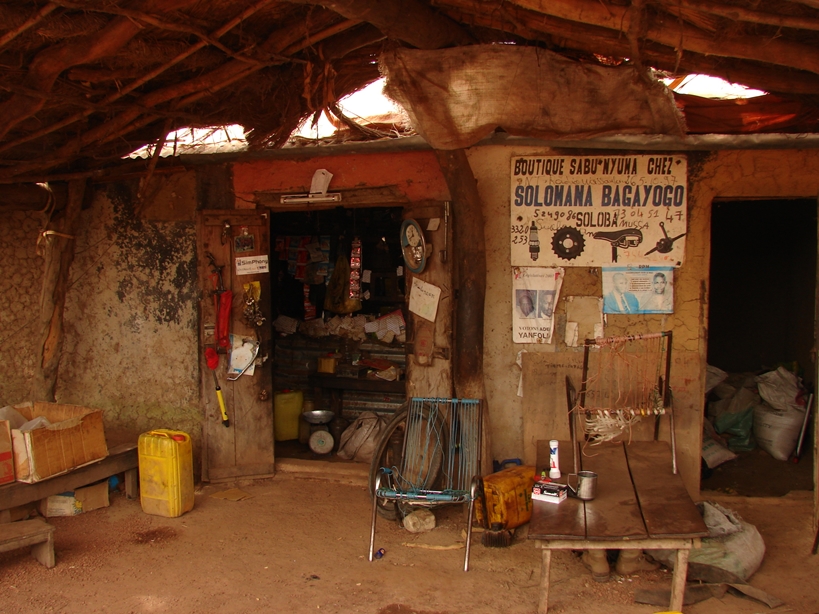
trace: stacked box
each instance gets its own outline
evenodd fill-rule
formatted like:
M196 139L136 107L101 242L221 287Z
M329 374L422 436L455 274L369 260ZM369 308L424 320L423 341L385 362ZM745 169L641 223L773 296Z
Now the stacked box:
M532 492L532 499L552 503L559 503L567 498L567 486L556 482L551 482L537 481L533 487Z
M102 410L73 405L39 402L18 405L14 407L28 420L43 416L51 425L24 432L12 428L14 466L17 482L34 483L63 473L109 456L104 431Z
M0 485L15 481L14 464L12 450L12 444L10 424L7 420L0 420Z

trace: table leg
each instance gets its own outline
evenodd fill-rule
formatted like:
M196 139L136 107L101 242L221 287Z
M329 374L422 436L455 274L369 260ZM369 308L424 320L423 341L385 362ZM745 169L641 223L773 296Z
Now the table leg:
M690 550L686 548L677 549L676 560L672 578L671 597L669 609L674 612L682 612L685 591L688 563Z
M550 575L551 550L547 548L542 548L542 561L541 576L540 591L538 607L538 614L547 614L548 608L549 585Z

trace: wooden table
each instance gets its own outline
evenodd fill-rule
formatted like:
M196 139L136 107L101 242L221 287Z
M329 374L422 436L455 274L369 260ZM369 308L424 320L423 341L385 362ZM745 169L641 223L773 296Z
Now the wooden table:
M129 443L111 448L107 457L63 474L33 484L14 482L0 487L0 511L23 505L100 481L121 472L125 474L126 495L130 500L139 497L138 478L138 452L136 443Z
M580 469L598 473L597 497L587 503L572 497L558 504L534 501L528 536L542 552L541 587L538 609L539 614L546 614L548 607L551 550L620 549L671 549L677 552L671 587L670 611L682 611L689 552L699 539L708 535L706 526L697 508L686 491L680 476L672 474L670 458L671 451L667 442L648 441L586 447L586 455L579 454ZM559 442L559 461L563 476L560 481L565 483L566 474L574 472L570 442ZM549 469L548 441L537 441L537 472Z

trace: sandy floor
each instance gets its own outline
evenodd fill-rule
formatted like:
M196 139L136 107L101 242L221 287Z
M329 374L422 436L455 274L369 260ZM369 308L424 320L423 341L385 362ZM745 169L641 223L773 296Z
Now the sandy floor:
M0 555L0 613L126 613L353 612L387 614L488 613L530 613L536 610L541 559L522 529L511 548L485 548L475 539L469 573L462 572L463 549L445 549L462 544L460 509L439 512L437 529L417 536L387 521L380 522L375 546L385 548L385 557L371 563L366 558L369 535L370 501L364 486L281 476L273 479L206 486L197 492L195 509L177 519L145 515L138 504L114 493L110 507L73 517L49 519L56 527L56 568L47 571L23 550ZM769 552L750 583L786 601L776 612L819 613L819 556L811 556L811 492L796 492L782 498L719 497L720 502L760 528ZM595 584L574 555L564 551L553 556L550 613L653 613L667 608L634 604L634 589L669 587L670 572L660 571L615 578L607 584ZM686 607L687 614L749 614L768 611L768 607L749 599L729 595ZM213 494L236 486L251 496L241 502L216 499Z

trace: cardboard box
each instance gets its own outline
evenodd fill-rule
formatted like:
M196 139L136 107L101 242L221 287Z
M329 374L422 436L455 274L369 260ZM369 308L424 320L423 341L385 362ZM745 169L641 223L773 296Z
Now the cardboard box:
M8 421L2 420L0 423L0 485L15 481L14 463L12 451L12 442L10 425Z
M79 488L72 492L67 492L45 498L40 501L40 513L46 517L72 516L109 506L108 489L108 480L87 487Z
M50 422L50 426L25 432L12 428L14 467L17 482L33 483L55 476L106 457L108 453L104 432L102 411L81 406L39 402L15 407L29 420L42 416Z
M79 503L71 492L50 496L42 500L40 508L41 514L46 517L50 517L73 516L82 513L82 509Z
M532 499L542 501L553 503L559 503L567 498L567 486L561 483L537 481L532 489Z
M90 486L76 489L73 495L80 504L83 513L109 506L109 485L107 480Z

